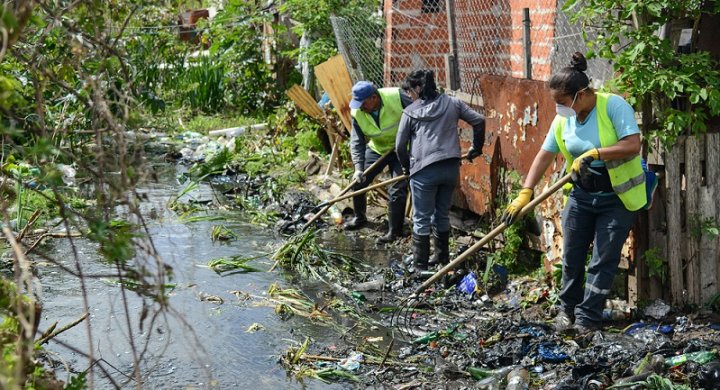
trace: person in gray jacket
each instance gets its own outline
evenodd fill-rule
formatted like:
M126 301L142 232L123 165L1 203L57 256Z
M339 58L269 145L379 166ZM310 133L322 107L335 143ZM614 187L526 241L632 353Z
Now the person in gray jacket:
M473 130L473 141L466 158L471 161L480 155L485 136L485 118L458 99L438 92L432 70L418 70L410 74L404 82L402 87L415 101L403 110L397 136L395 149L403 169L410 175L410 185L414 210L412 244L414 266L420 270L428 269L428 265L443 264L449 262L449 239L450 231L449 212L452 195L458 180L461 155L458 130L458 120L461 119L471 125ZM432 232L434 251L433 258L430 259L430 236Z

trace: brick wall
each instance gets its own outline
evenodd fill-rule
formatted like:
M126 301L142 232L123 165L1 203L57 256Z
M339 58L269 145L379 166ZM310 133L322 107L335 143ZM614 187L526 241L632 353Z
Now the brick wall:
M444 4L440 4L441 13L422 13L423 0L403 0L401 1L386 1L384 5L384 12L387 20L385 47L384 76L385 86L398 86L411 71L419 69L433 69L436 74L436 79L440 82L445 79L445 56L451 52L448 38L447 17Z
M489 74L524 78L523 8L530 8L533 79L547 80L551 73L552 44L555 31L554 26L557 0L455 0L455 26L461 84L461 90L471 94L477 86L477 78L484 74ZM387 23L386 31L384 71L386 85L397 85L412 70L426 68L435 70L439 84L445 84L445 55L452 54L448 39L447 16L444 2L440 0L439 8L441 12L431 13L422 12L423 0L397 0L385 2L384 11Z

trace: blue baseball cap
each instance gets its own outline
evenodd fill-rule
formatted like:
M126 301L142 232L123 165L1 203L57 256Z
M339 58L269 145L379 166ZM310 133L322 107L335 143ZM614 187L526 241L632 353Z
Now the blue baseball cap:
M367 81L358 81L352 88L352 99L349 103L349 107L352 109L359 109L362 105L365 100L371 96L376 93L376 89L371 82Z

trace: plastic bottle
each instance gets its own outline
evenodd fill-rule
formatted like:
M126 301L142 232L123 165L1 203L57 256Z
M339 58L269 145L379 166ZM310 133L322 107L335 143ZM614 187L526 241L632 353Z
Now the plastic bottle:
M688 353L680 355L670 357L665 360L665 366L673 367L684 363L688 361L693 361L701 365L707 363L716 359L718 355L717 356L717 351L714 350L710 351L703 351Z
M529 374L527 370L519 367L512 370L507 376L507 383L506 390L524 390L528 389Z
M353 286L353 291L377 291L382 290L385 284L384 276L379 278L365 282L359 283Z
M500 382L498 378L492 377L488 377L483 379L476 383L475 388L482 390L500 390Z
M343 218L342 214L338 208L334 205L332 205L329 210L330 214L330 219L333 223L337 225L341 225L343 222Z
M503 367L495 369L487 369L483 368L471 367L467 368L467 370L474 379L479 380L486 378L492 377L498 379L502 378L506 376L513 370L519 367L519 366L514 365L512 366Z
M414 343L419 344L427 344L439 338L439 334L436 330L425 335L419 337L414 340Z

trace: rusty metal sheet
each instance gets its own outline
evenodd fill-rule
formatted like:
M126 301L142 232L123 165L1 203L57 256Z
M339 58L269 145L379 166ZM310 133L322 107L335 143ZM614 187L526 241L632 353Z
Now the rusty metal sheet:
M536 154L541 147L555 114L555 104L550 95L545 82L507 77L484 75L479 80L482 93L483 108L486 116L486 140L483 150L483 156L472 163L464 162L461 168L459 202L475 213L495 217L495 209L502 205L509 183L501 183L501 170L517 171L523 178L528 171ZM560 220L558 210L561 210L562 198L559 194L542 204L537 211L544 227L542 241L550 259L560 259L562 245ZM461 133L461 144L464 150L470 146L472 131L466 127ZM541 191L560 176L552 175L537 185L536 192ZM551 172L559 172L563 167L560 156L551 167Z

